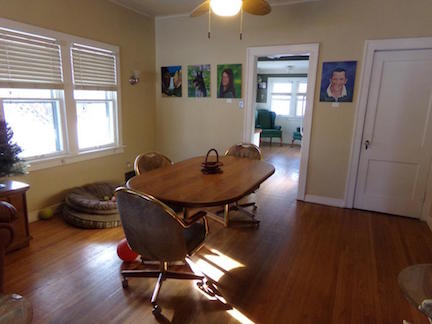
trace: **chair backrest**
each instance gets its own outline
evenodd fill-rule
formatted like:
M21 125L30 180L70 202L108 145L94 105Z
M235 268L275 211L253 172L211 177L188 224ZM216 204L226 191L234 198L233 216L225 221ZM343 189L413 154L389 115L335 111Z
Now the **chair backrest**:
M155 152L147 152L149 153L144 153L137 156L134 163L134 169L137 175L162 167L172 165L172 161L167 157L159 153Z
M227 156L232 156L241 158L245 158L257 160L261 160L262 159L262 155L261 151L256 145L247 143L243 143L235 145L234 145L228 149L228 151L224 154Z
M265 109L257 109L257 115L256 124L261 126L260 127L263 129L273 129L275 125L275 120L276 116L275 112L270 111Z
M143 194L121 187L116 190L116 198L121 221L128 243L133 250L141 255L146 259L163 262L176 261L183 260L187 254L187 250L184 235L184 229L178 220L174 211L167 206L150 195Z

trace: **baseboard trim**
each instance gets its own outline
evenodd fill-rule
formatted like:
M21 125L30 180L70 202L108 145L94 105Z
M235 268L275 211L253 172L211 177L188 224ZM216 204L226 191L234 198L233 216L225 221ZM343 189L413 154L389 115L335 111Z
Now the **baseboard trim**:
M28 212L29 223L32 223L38 221L39 219L38 215L41 210L46 208L50 208L53 210L54 214L58 213L60 211L60 207L61 207L63 203L58 203L41 209L30 211Z
M324 205L342 208L345 207L345 202L343 199L339 199L321 196L311 195L306 195L305 197L305 201L311 203L319 204Z

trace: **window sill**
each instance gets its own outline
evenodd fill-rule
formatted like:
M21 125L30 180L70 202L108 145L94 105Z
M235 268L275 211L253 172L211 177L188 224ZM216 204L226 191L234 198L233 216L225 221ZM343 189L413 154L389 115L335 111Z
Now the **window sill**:
M124 144L123 146L104 148L96 150L81 152L75 155L70 154L68 155L63 155L36 160L26 161L30 165L28 169L29 172L61 166L84 161L103 157L123 153L124 151Z
M299 120L305 118L300 116L284 115L278 115L275 117L280 118L292 120Z

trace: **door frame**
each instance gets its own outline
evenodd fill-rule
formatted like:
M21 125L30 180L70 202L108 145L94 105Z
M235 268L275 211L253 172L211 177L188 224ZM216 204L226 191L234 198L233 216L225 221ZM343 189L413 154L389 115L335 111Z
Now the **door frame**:
M354 208L355 193L358 177L358 171L362 144L362 140L366 114L369 94L369 88L371 80L375 52L381 51L402 50L432 49L432 37L422 37L420 38L386 39L382 40L366 40L364 49L363 64L361 74L360 86L354 120L354 130L353 134L348 172L346 183L345 198L345 208ZM429 174L428 185L424 204L421 219L426 220L431 207L426 205L432 201L432 165Z
M257 61L258 57L283 54L290 55L309 55L308 86L305 113L303 125L303 136L301 150L301 156L299 174L298 194L297 197L298 200L305 200L308 165L309 159L310 138L312 123L313 110L315 91L318 63L319 53L319 43L313 43L309 44L299 44L261 47L251 47L247 48L246 79L245 114L244 115L243 141L251 143L254 135L255 115L254 111L255 109L256 95L257 89L256 84L257 80Z

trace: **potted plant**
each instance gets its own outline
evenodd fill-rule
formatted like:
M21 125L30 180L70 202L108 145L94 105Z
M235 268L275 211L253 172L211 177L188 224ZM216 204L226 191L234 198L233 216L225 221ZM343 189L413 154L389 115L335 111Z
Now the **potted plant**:
M0 120L0 185L0 189L6 186L2 182L1 179L13 175L27 174L27 164L18 156L23 150L12 140L13 136L13 131L4 120Z

